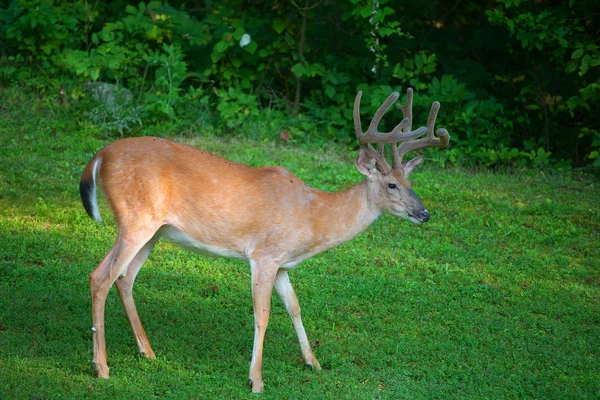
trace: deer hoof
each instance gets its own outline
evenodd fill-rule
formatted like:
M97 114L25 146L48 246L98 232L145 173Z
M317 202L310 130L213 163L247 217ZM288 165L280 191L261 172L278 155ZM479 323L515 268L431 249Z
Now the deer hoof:
M262 381L263 380L259 380L255 381L254 380L250 378L249 380L249 384L252 388L252 392L255 393L262 393L264 389L264 385Z
M316 359L312 362L306 362L305 364L306 366L309 370L313 371L317 370L317 371L321 370L321 367L318 361Z
M151 349L148 351L140 351L140 356L141 356L148 359L156 359L156 357L153 351Z
M96 371L98 378L108 379L109 377L108 366L102 367L94 361L92 361L92 366L95 371Z

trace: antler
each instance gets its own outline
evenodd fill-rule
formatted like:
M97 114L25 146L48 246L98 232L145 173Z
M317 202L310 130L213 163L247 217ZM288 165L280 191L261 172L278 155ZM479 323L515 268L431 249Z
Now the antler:
M426 137L419 139L410 140L403 143L397 149L394 149L394 158L393 167L400 166L401 165L402 157L408 152L417 149L429 147L435 147L444 148L448 145L450 138L448 131L442 128L438 129L436 133L440 137L436 137L433 132L437 115L441 104L436 100L432 105L429 116L426 129ZM407 92L407 102L406 106L396 105L400 108L407 119L412 123L412 89L409 88ZM410 129L410 122L408 125L408 129Z
M353 113L355 129L357 138L361 146L366 146L371 143L395 143L400 141L409 140L421 136L426 132L426 128L422 127L415 131L411 132L405 132L404 128L410 124L409 118L404 118L393 130L388 133L381 133L376 129L386 111L399 97L399 92L393 92L379 108L374 115L367 131L363 133L362 129L359 111L362 91L359 91L355 100Z
M397 104L398 108L402 110L404 118L390 133L382 133L378 131L377 127L386 111L399 97L399 92L393 92L377 110L366 132L362 131L359 109L362 91L358 92L354 103L353 116L356 134L358 140L361 146L369 146L372 150L371 143L380 143L378 151L374 152L378 163L387 170L398 168L402 168L402 158L408 151L428 147L436 147L445 148L449 142L449 135L446 129L439 129L437 133L439 137L435 137L433 133L435 122L440 105L437 101L433 103L426 127L421 127L411 132L413 119L412 111L413 89L407 88L407 102L404 106ZM384 157L384 146L387 142L392 144L393 160L391 168ZM416 139L424 134L428 134L425 138ZM398 147L397 142L406 141Z

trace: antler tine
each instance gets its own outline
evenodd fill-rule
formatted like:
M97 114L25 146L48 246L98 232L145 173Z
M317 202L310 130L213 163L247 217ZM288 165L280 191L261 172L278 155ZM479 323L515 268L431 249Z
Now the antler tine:
M360 117L360 102L362 95L362 91L359 91L355 99L353 113L354 124L357 138L361 146L365 146L370 143L395 143L400 141L409 140L421 136L426 132L425 126L413 132L405 132L405 128L410 124L409 118L404 118L393 130L388 133L384 133L378 132L377 127L388 108L398 99L399 95L397 92L393 92L377 110L369 126L367 132L363 132Z
M397 104L396 107L402 111L404 117L408 119L408 123L406 127L406 131L410 131L412 128L413 116L412 111L413 93L413 89L408 87L407 92L407 100L406 105L402 106L401 104Z
M408 123L406 127L406 131L410 131L412 129L413 115L412 111L413 95L413 89L409 87L407 90L407 100L405 105L397 104L396 107L402 111L404 118L408 120ZM399 157L397 150L397 146L395 142L392 146L392 168L401 167L401 157Z
M444 148L448 145L450 137L448 131L445 129L441 128L437 130L438 138L433 134L435 123L440 106L440 102L436 101L432 105L427 124L427 133L426 137L419 139L411 140L403 143L398 147L397 152L394 156L394 161L399 163L394 163L394 166L401 165L402 158L407 152L421 148L432 147L437 147Z
M398 154L397 145L398 144L394 143L392 145L392 169L397 168L401 168L402 163L401 162L401 156Z
M382 118L385 113L389 108L399 97L399 92L393 92L385 101L377 110L372 119L367 132L368 133L378 134L377 128Z
M357 138L362 146L364 145L361 141L361 136L363 135L359 109L360 109L360 102L362 95L362 91L359 91L355 99L353 110L353 119Z

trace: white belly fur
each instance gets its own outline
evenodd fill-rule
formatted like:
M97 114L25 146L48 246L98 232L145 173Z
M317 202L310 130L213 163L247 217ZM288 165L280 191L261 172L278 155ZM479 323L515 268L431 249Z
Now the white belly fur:
M227 249L206 244L198 241L170 225L166 225L161 228L162 236L183 248L206 256L232 258L246 260L245 254L244 254Z

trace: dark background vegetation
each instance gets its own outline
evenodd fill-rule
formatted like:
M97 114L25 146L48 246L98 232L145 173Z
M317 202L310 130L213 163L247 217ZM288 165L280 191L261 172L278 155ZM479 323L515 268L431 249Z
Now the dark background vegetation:
M267 139L297 142L352 141L351 106L357 90L365 90L363 110L370 113L393 90L404 91L409 85L416 90L417 124L422 123L430 103L438 99L443 106L438 121L452 133L452 146L449 151L430 153L442 163L493 166L547 165L600 165L599 102L600 98L599 1L500 0L496 1L426 0L333 1L329 0L264 1L250 0L142 2L58 1L24 0L0 2L0 79L4 85L15 84L84 117L82 123L99 125L116 134L136 135L142 126L161 126L162 131L247 135ZM91 94L87 82L104 82L123 89L113 96Z

